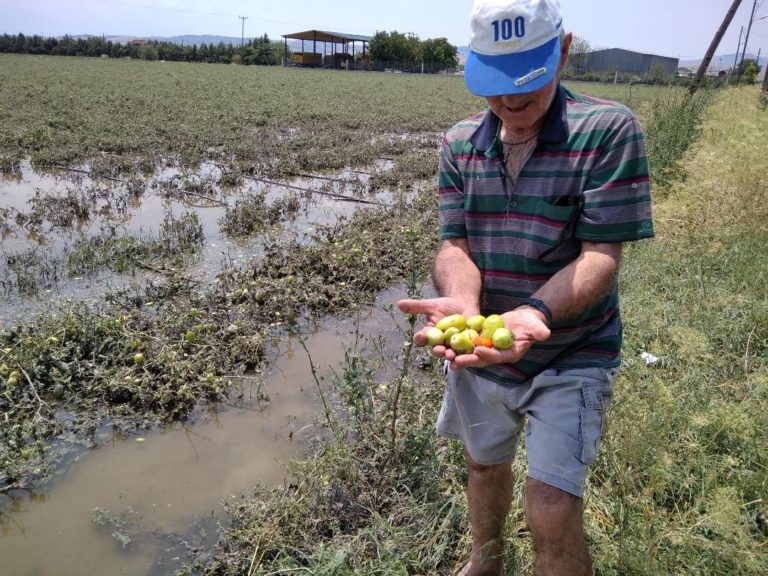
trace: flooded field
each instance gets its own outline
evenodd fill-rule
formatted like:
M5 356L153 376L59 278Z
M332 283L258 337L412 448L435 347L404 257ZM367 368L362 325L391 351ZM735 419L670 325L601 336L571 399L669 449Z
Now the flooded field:
M412 177L436 147L438 134L401 132L371 136L369 144L383 151L397 141L399 157L382 156L338 169L255 172L221 160L187 163L179 157L132 158L106 154L85 162L15 162L0 176L0 323L0 402L8 424L0 435L0 556L9 574L170 574L216 547L220 524L230 522L222 503L239 499L256 486L277 487L286 483L286 464L327 433L328 410L343 418L337 385L348 350L365 342L379 378L386 379L394 368L383 359L398 352L407 336L391 305L416 286L421 250L426 255L434 241L424 242L417 226L429 213L409 214L414 203L430 205L435 184ZM302 137L302 127L283 134L286 141ZM403 150L409 169L399 167Z
M248 492L252 486L277 486L286 481L285 464L325 432L319 393L338 373L347 348L359 346L361 335L377 334L378 368L383 379L392 368L383 362L384 342L396 352L404 339L390 306L406 293L401 289L381 292L372 304L335 316L282 320L278 311L270 323L273 331L249 369L217 375L218 392L207 400L197 399L184 420L162 422L139 411L91 412L74 402L56 403L76 391L67 383L37 397L50 411L50 447L28 441L41 455L23 454L22 461L32 461L21 481L0 491L0 556L9 575L139 574L158 575L176 572L184 560L216 544L219 523L228 521L221 504ZM150 177L131 182L92 175L88 166L37 172L26 162L0 182L0 209L5 218L0 247L0 317L5 328L33 323L37 317L59 318L70 302L91 302L96 309L119 293L144 294L153 283L178 273L203 292L222 283L222 275L238 273L277 243L312 249L320 232L341 227L358 212L407 201L397 186L369 190L372 179L385 177L395 163L383 158L370 166L327 174L306 174L286 180L242 178L224 187L220 165L204 162L196 171L168 165ZM419 194L420 186L408 186L407 197ZM350 290L341 281L338 291Z
M286 481L285 462L301 454L302 448L324 433L316 376L322 383L337 374L346 349L354 346L361 333L378 335L396 345L402 340L387 307L402 294L396 291L382 294L377 305L352 318L328 321L314 333L306 336L304 344L315 364L316 374L298 337L291 337L271 351L275 359L264 372L244 380L241 399L238 394L232 403L203 407L193 423L177 423L146 433L124 432L106 427L99 431L93 447L67 463L66 474L41 490L15 491L0 496L0 555L5 573L21 576L40 574L167 575L181 568L181 561L204 545L211 547L217 540L217 522L227 522L221 503L238 499L254 485L277 486ZM375 357L381 379L387 378L395 367Z
M351 216L357 207L392 204L393 194L385 188L367 195L370 177L385 174L393 168L393 161L384 158L365 170L348 170L332 175L305 175L282 182L269 179L240 179L238 186L220 187L223 170L215 164L204 164L194 172L169 167L145 181L129 183L91 176L87 168L36 173L28 164L21 165L13 178L0 179L0 212L4 217L0 242L0 285L5 297L0 303L0 318L9 321L20 319L28 312L46 304L51 297L87 298L99 295L107 287L117 287L136 282L139 275L153 272L158 241L164 234L173 244L161 260L184 261L185 275L209 283L224 265L238 266L262 252L261 234L288 235L304 243L319 228L335 225L342 218Z

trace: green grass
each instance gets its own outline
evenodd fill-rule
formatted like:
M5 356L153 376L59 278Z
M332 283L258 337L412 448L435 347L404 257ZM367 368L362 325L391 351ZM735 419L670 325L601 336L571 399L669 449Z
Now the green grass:
M82 58L64 58L1 54L0 65L0 168L29 157L38 165L92 163L97 171L110 174L146 169L161 156L179 157L188 163L210 158L235 163L241 170L263 174L286 173L364 165L381 156L399 156L412 148L399 137L404 133L438 133L485 106L484 100L468 94L461 77L373 73L355 73L275 67L256 67ZM619 99L635 107L647 101L664 89L633 86L631 101L627 87L593 84L573 84L576 88L597 96ZM433 150L431 140L425 146Z

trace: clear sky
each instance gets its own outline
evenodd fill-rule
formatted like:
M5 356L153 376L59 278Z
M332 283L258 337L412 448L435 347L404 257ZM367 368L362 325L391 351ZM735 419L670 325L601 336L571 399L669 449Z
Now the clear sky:
M298 0L112 0L0 0L0 33L40 34L50 36L90 34L101 35L166 36L197 34L240 36L242 22L237 16L246 16L245 37L267 34L275 40L283 34L314 28L355 34L372 35L379 30L414 33L422 39L444 37L457 46L468 45L468 23L472 0L388 0L384 1ZM701 58L733 0L560 0L566 28L588 40L594 48L621 48L687 59ZM768 0L758 0L755 21L750 35L748 52L768 54ZM746 28L754 0L744 0L718 50L718 54L735 53L741 26Z

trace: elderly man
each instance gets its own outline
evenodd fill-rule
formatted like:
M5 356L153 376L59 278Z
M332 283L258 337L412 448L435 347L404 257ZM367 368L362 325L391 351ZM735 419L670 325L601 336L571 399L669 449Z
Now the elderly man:
M619 365L622 333L617 278L623 242L652 237L650 181L643 136L633 113L619 104L578 95L561 86L559 78L567 60L572 35L565 33L557 0L476 0L472 9L470 53L466 62L465 83L472 93L485 97L489 108L449 129L441 144L439 171L440 244L433 266L433 282L440 297L426 300L402 300L397 304L403 312L426 315L429 326L448 314L499 314L517 339L508 351L479 345L463 356L439 344L431 352L449 363L446 392L437 425L438 434L462 441L469 470L468 499L473 551L461 575L502 574L500 536L511 503L513 482L511 467L520 434L524 432L528 463L524 506L536 551L536 574L578 576L592 571L582 520L582 498L589 465L595 461L614 379ZM416 344L426 344L425 326L414 338Z

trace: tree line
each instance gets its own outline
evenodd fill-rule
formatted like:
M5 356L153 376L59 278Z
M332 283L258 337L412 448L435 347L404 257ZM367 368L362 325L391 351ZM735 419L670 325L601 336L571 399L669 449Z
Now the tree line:
M121 58L191 62L280 65L286 55L290 61L291 51L281 42L272 42L266 34L248 41L242 46L220 43L183 45L165 41L150 40L143 43L111 41L99 36L73 38L67 35L60 38L20 34L15 35L7 34L0 35L0 53L19 53L23 54ZM379 32L369 41L369 55L372 60L383 65L395 64L400 65L425 64L433 71L456 68L459 64L457 49L444 38L421 40L415 36L394 32Z
M429 66L431 70L442 70L456 68L459 62L457 48L449 43L446 38L429 39L422 41L415 35L407 35L396 31L388 32L382 31L375 34L369 43L369 51L371 59L375 62L405 64L423 63Z
M223 43L216 44L182 45L169 42L152 40L142 44L132 43L114 42L101 37L73 38L67 35L61 38L45 37L37 35L25 35L20 33L16 35L4 34L0 36L0 53L17 53L39 55L54 55L92 57L129 58L148 60L160 60L190 62L253 64L268 65L281 65L286 52L283 42L271 42L267 35L249 40L241 47Z

